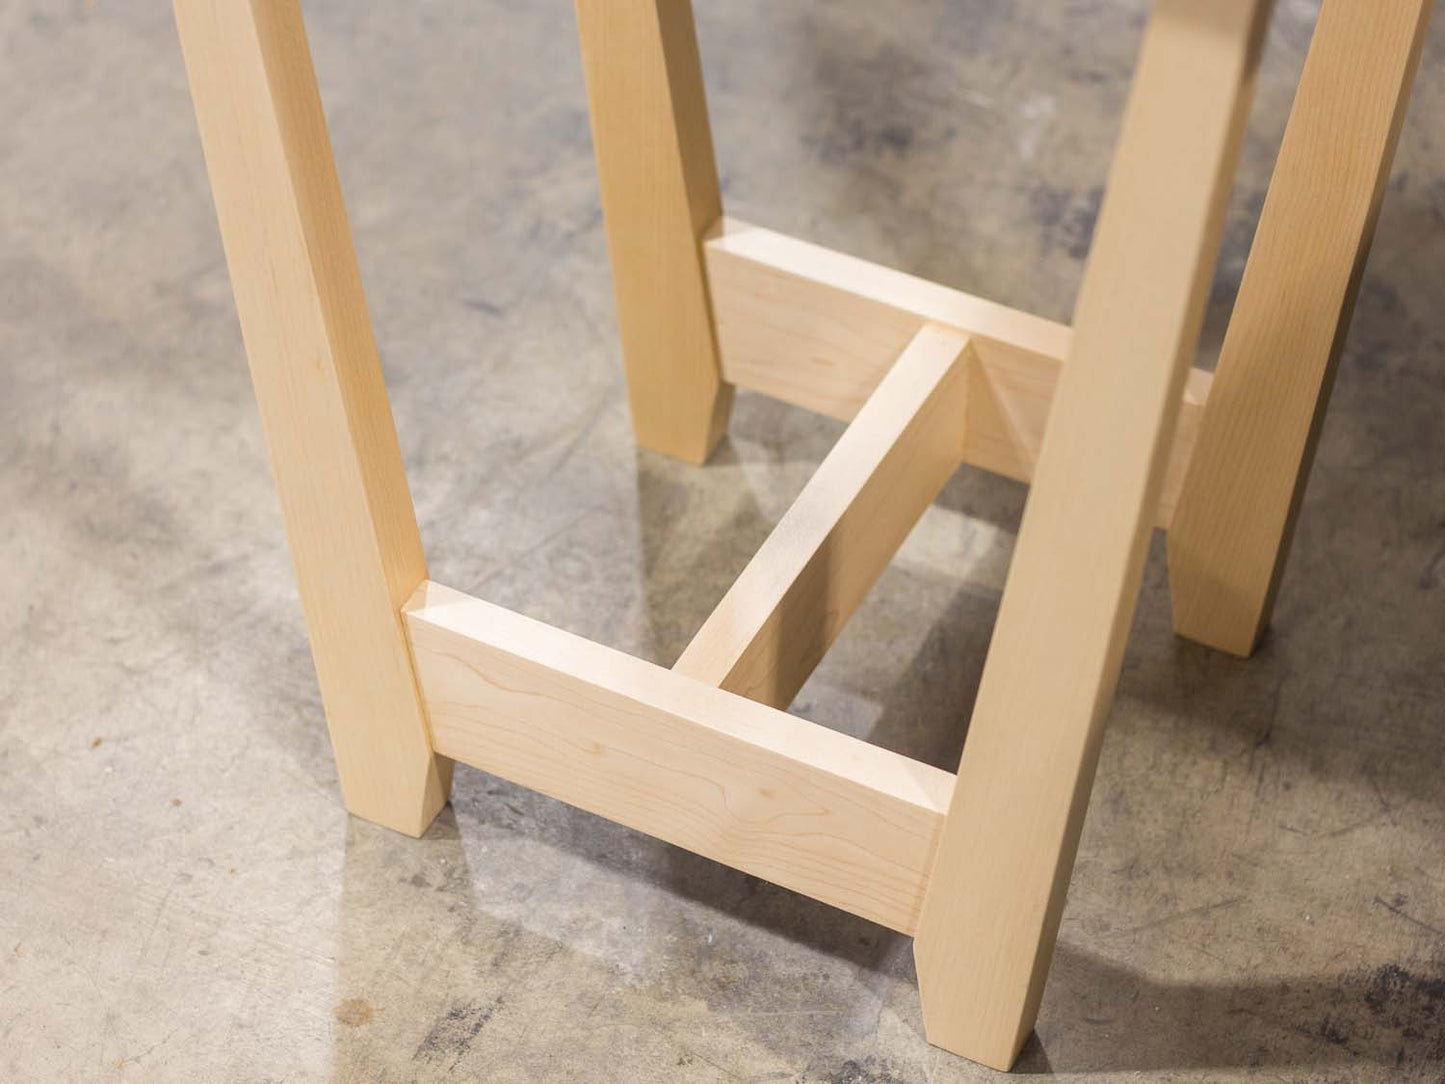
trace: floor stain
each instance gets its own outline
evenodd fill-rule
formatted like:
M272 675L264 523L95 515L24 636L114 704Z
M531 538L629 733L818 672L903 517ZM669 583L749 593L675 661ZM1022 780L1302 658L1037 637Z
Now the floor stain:
M450 1060L452 1067L456 1066L469 1050L473 1042L491 1020L504 999L500 996L483 1006L472 1003L454 1005L435 1021L415 1052L415 1060L430 1062Z
M343 1000L337 1004L334 1010L334 1015L338 1023L345 1027L352 1028L358 1028L368 1023L374 1015L374 1008L366 999L358 997L351 997Z

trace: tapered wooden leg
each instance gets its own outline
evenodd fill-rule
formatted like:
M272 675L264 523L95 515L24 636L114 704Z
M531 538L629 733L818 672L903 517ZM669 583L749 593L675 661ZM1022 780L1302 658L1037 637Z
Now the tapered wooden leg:
M703 462L726 430L734 390L720 376L701 248L704 233L721 216L721 202L690 0L577 0L576 6L602 200L635 434L639 445L693 462Z
M1241 656L1250 655L1268 622L1388 176L1432 0L1326 0L1319 18L1219 361L1217 371L1167 540L1175 628L1181 635Z
M1158 0L1147 30L1075 315L1073 344L1055 394L914 946L929 1041L1000 1069L1010 1066L1034 1026L1138 590L1152 516L1162 484L1184 380L1198 336L1268 4L1262 0Z
M343 793L352 813L410 834L420 835L447 799L452 763L433 755L400 615L400 609L427 573L297 0L175 0L177 20L249 362L287 529Z

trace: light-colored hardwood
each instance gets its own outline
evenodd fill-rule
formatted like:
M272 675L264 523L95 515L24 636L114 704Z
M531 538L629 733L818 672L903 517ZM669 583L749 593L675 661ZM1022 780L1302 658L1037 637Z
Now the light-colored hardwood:
M438 750L450 757L903 932L912 932L953 779L950 774L429 582L405 609L406 622Z
M693 678L781 709L790 703L918 519L960 463L966 427L969 366L967 336L951 328L926 324L914 337L761 548L682 654L674 669Z
M709 233L704 250L725 377L736 384L839 419L852 419L922 325L931 322L962 328L974 338L977 354L1051 389L1072 337L1069 327L907 274L729 217L718 222Z
M1078 303L1073 329L722 217L689 0L576 0L634 422L640 444L700 463L724 431L735 384L853 422L821 469L671 671L429 582L297 0L175 0L177 20L246 347L286 523L343 791L353 813L419 835L446 800L455 759L916 937L915 948L927 1035L933 1043L1001 1069L1012 1065L1037 1015L1138 592L1150 524L1167 525L1178 630L1243 655L1267 621L1419 57L1429 0L1325 1L1215 380L1190 369L1270 0L1155 0ZM958 776L782 712L925 508L960 462L1032 482Z
M433 755L398 611L427 573L297 0L176 0L176 16L245 344L292 552L344 798L352 813L413 835L422 833L448 797L450 763Z
M1076 310L1072 349L1059 381L966 741L955 793L926 896L915 947L927 1035L937 1045L1001 1069L1012 1065L1036 1018L1140 581L1150 518L1163 478L1172 430L1200 327L1268 6L1254 0L1158 0L1148 25Z
M1025 482L1032 477L1054 393L1072 336L1068 327L816 245L729 218L715 226L704 248L724 378L736 385L837 418L852 419L908 343L926 322L948 325L970 335L977 359L969 389L969 415L963 459L966 463ZM1186 381L1181 413L1158 506L1156 524L1167 528L1211 381L1210 373L1194 368Z
M1432 0L1326 0L1320 14L1223 347L1215 384L1167 544L1175 629L1182 635L1237 655L1250 655L1268 623L1363 270L1425 32Z
M703 463L727 427L733 389L720 378L700 248L703 233L721 215L721 202L690 0L575 0L593 136L635 435L639 445L696 463Z

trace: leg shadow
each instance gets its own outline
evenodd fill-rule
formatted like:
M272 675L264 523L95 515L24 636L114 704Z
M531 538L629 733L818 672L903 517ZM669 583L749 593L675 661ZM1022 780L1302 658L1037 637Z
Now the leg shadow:
M1273 979L1248 977L1237 983L1162 982L1062 942L1055 953L1043 1019L1062 1022L1030 1040L1015 1070L1024 1074L1171 1070L1387 1068L1414 1079L1436 1079L1445 1069L1445 956L1422 968L1383 962L1333 976Z

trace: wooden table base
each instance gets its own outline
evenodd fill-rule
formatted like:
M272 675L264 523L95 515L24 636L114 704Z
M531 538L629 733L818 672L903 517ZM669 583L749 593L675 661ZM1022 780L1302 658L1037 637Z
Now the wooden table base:
M735 386L852 421L814 478L670 671L429 582L297 0L176 0L177 18L242 327L292 550L345 800L353 813L418 836L447 799L453 760L470 764L915 937L925 1028L932 1043L1006 1069L1034 1026L1153 527L1166 528L1179 630L1247 654L1267 618L1422 41L1429 0L1325 0L1216 378L1191 368L1269 8L1268 0L1157 0L1144 40L1071 328L723 217L689 0L576 0L634 425L639 445L702 463L725 431ZM784 710L938 490L963 463L1030 482L1031 489L958 773L948 773L789 715Z

